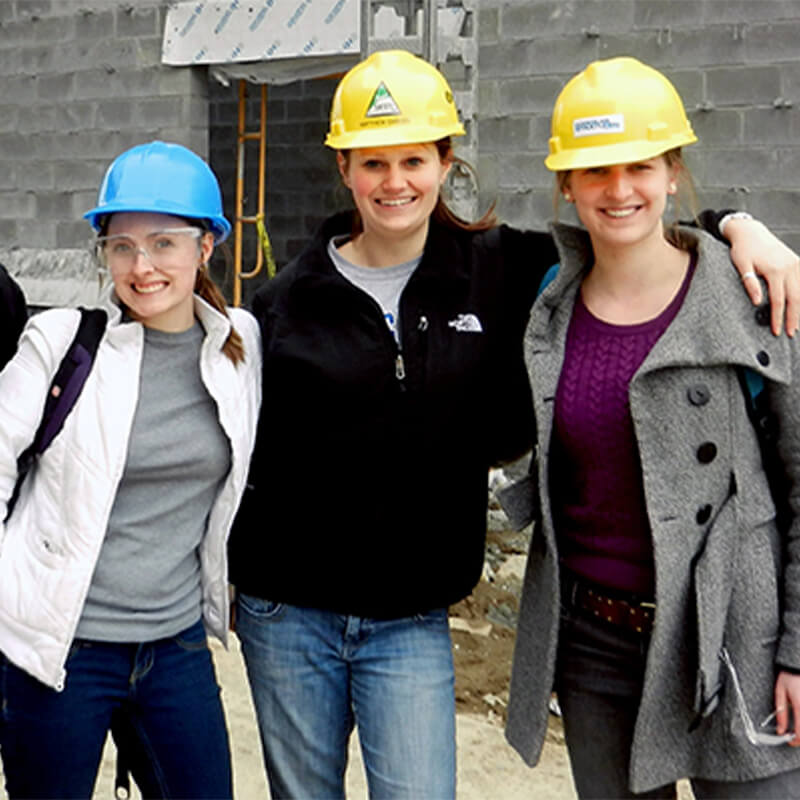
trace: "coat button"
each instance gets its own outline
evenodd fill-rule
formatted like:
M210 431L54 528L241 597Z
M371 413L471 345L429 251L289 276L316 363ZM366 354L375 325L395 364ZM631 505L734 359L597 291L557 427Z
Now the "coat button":
M765 304L756 309L755 314L755 319L758 325L763 326L769 325L771 320L771 311L769 305Z
M767 352L762 350L757 353L756 358L761 366L767 366L770 362L770 358Z
M706 384L692 384L687 391L688 401L695 406L701 406L707 404L710 398L710 392Z
M702 464L709 464L714 460L717 454L717 446L712 442L704 442L697 448L697 459Z
M696 520L698 524L702 525L706 523L710 518L712 511L712 506L709 504L705 504L698 509L696 515Z

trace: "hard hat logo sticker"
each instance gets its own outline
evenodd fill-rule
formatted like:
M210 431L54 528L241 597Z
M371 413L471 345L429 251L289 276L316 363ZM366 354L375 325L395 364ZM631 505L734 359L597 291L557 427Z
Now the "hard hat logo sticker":
M608 114L610 115L587 117L573 120L573 134L575 138L579 137L600 134L612 134L623 133L625 129L624 118L624 114Z
M369 118L389 116L398 116L402 113L391 94L382 81L377 88L370 102L365 116Z

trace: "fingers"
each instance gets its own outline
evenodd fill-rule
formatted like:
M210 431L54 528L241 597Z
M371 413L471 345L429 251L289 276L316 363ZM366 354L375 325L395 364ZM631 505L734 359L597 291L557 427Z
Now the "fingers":
M769 287L771 310L771 328L772 332L775 336L779 336L782 332L786 298L785 287L785 283L782 279L778 279L773 287L771 283Z
M795 259L795 265L787 277L786 286L786 329L789 336L794 336L800 326L800 259Z
M776 682L774 693L775 703L775 709L776 733L780 735L785 733L787 729L789 716L788 711L788 693L782 680L779 674L779 678Z
M756 274L752 269L742 274L741 278L744 287L753 304L757 306L762 303L763 297L761 286Z

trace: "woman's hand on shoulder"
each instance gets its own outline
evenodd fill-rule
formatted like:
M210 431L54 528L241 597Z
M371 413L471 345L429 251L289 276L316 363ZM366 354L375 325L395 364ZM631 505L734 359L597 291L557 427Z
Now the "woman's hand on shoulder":
M800 324L800 256L776 236L761 222L751 219L731 218L725 226L725 235L730 243L730 257L742 277L744 287L754 304L759 306L763 300L760 282L756 279L756 275L762 276L767 283L771 308L771 327L774 335L780 335L785 321L785 330L790 337L794 335Z

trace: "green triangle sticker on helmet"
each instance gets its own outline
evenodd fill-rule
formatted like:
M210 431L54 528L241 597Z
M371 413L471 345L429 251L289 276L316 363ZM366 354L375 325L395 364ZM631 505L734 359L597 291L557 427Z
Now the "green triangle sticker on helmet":
M365 116L369 118L388 116L398 116L402 114L396 102L382 80L376 89L371 100Z

